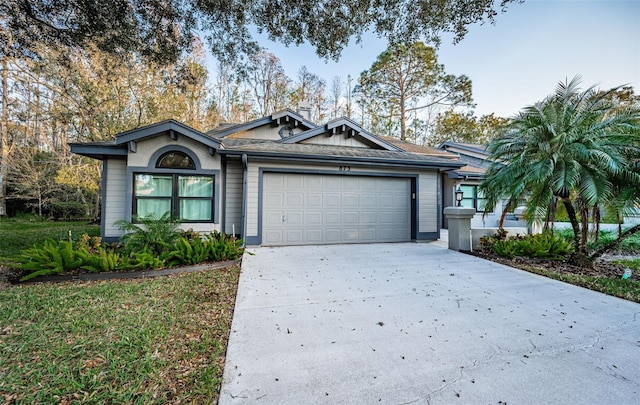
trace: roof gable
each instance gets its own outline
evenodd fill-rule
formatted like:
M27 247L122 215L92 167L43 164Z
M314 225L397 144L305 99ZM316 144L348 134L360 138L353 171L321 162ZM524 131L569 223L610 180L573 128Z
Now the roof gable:
M447 150L447 151L481 158L483 157L487 158L489 155L486 150L487 145L481 144L461 143L446 141L438 146L439 149Z
M208 135L217 138L233 137L236 138L251 138L251 132L268 125L272 128L281 127L288 127L288 131L272 131L280 136L274 135L274 140L281 139L282 136L287 136L296 129L299 131L305 131L317 127L317 125L289 109L285 109L274 113L269 116L260 118L241 124L237 124L216 129L207 132Z
M295 135L284 138L278 142L287 144L304 143L308 143L327 144L327 142L313 142L314 138L325 137L342 136L348 138L355 138L361 143L363 147L393 151L399 151L401 149L365 130L353 121L345 117L341 117L330 121L324 125L313 128Z
M220 146L220 141L175 120L170 119L157 123L137 128L117 134L115 141L115 145L122 145L131 142L136 142L146 138L167 134L173 139L178 139L179 136L185 136L210 147L217 148Z

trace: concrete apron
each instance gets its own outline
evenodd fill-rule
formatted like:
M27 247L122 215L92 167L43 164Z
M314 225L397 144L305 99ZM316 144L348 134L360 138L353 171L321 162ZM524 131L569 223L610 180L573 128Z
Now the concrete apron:
M245 254L219 404L303 404L328 403L369 404L571 404L638 403L640 385L640 305L442 248L442 244L393 244L341 245L249 249L256 255Z

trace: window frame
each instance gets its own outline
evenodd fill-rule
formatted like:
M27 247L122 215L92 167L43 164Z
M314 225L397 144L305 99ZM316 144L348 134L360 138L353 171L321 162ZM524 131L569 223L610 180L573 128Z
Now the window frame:
M216 195L215 184L216 178L215 174L205 174L190 170L180 170L180 172L165 172L164 170L154 172L140 171L133 172L132 207L132 219L136 218L138 214L138 200L170 200L170 211L171 216L181 223L215 223L215 199ZM145 176L143 175L163 177L171 177L171 196L139 196L136 192L136 182L137 176ZM180 196L179 189L180 178L194 177L210 179L211 183L211 197L198 197ZM181 218L181 201L210 201L210 219L202 219L190 220Z
M198 155L191 149L181 145L166 145L155 150L143 165L129 165L127 161L132 158L125 159L124 163L126 175L125 201L126 201L124 218L128 221L135 223L138 208L138 204L135 187L135 183L136 175L144 174L154 176L168 175L195 176L207 176L213 179L211 220L191 220L185 221L179 220L180 223L184 222L194 224L220 224L220 194L221 169L218 167L219 163L213 163L213 167L207 168L203 168ZM156 167L160 158L168 153L177 151L185 154L195 163L195 169ZM116 189L114 189L115 194L112 198L110 193L106 193L103 205L103 210L109 209L109 204L115 203L119 198ZM175 202L171 202L171 214L175 215ZM213 153L209 150L209 154L213 156ZM172 199L176 193L172 193ZM113 202L108 203L113 199Z
M482 198L478 197L478 190L479 184L460 184L461 191L465 187L471 187L473 190L473 196L470 197L466 194L469 194L463 190L463 198L461 202L461 206L470 208L474 208L478 212L483 212L485 207L481 206L481 202L486 203L486 198L482 197ZM464 201L471 201L471 206L464 205Z

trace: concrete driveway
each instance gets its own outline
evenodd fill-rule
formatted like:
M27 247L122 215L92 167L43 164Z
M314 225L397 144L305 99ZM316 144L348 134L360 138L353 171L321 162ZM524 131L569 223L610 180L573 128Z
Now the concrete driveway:
M244 257L219 404L380 404L637 404L640 400L640 305L448 250L440 243L403 243L395 244L342 245L248 249L255 254Z

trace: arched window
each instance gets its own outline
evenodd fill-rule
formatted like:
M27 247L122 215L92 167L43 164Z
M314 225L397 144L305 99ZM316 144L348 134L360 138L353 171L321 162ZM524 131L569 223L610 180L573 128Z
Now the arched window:
M196 167L194 161L188 155L183 152L175 151L169 151L171 152L164 153L158 160L156 164L156 168L163 168L186 169L195 169Z
M206 175L196 172L195 160L182 151L173 150L162 154L156 161L156 169L163 169L154 173L144 172L133 172L133 205L132 214L139 218L150 217L160 218L167 213L182 222L214 222L214 199L215 179L213 175ZM188 172L172 169L183 169L194 170L194 172Z

